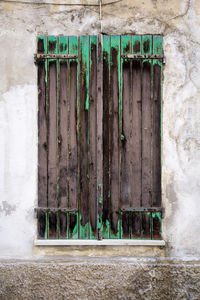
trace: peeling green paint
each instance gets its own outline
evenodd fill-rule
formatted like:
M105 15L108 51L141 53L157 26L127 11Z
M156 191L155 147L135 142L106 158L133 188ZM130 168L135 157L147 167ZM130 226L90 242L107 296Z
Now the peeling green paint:
M121 140L123 141L125 138L123 134L121 134Z
M86 87L86 93L85 106L85 110L88 110L89 108L89 37L87 36L81 36L80 39L80 48L82 63L82 72L85 73Z
M150 35L143 35L142 38L142 54L152 54L152 36Z
M121 54L135 53L140 54L153 54L163 54L162 41L163 37L158 35L156 36L146 35L144 36L122 36L120 41L120 36L103 36L103 54L109 65L109 75L110 73L110 63L113 48L117 51L118 77L119 95L119 123L120 129L119 136L122 142L125 138L123 134L122 114L123 110L123 81L122 70L123 64L126 60L121 58ZM90 107L89 96L89 80L91 65L91 47L97 44L97 37L93 36L89 37L85 36L80 37L80 49L79 47L78 38L74 36L69 37L61 36L59 38L52 36L46 37L41 35L37 40L41 39L44 44L44 53L67 53L79 55L82 60L82 68L81 72L85 73L86 89L85 110L89 111ZM75 213L77 220L72 232L69 232L69 223L70 213L67 213L67 231L66 238L83 239L92 238L90 239L97 238L91 227L90 221L82 227L81 223L81 213ZM104 224L102 224L102 215L98 214L97 227L98 232L103 232L103 238L119 238L123 237L122 219L121 221L122 216L119 212L119 218L117 226L117 233L112 232L111 227L111 220L106 220ZM149 62L151 65L151 78L153 78L153 66L157 64L161 67L161 142L162 140L162 93L163 67L161 59L143 59L141 63ZM150 226L151 238L153 233L153 220L157 217L160 223L160 234L161 232L161 212L154 213L146 212L150 219ZM79 93L77 93L77 137L79 140L80 116L80 112ZM103 204L102 184L98 184L98 204L101 208ZM45 213L46 224L45 231L45 238L49 238L49 213ZM77 84L77 89L79 92L80 60L78 59L71 59L67 61L78 61ZM45 71L46 69L45 80L48 84L48 65L50 61L56 61L55 59L45 60ZM58 237L60 237L60 223L57 223L58 229ZM132 230L130 226L130 238L138 239L136 237L132 237ZM59 74L59 63L57 60L57 73ZM90 145L89 132L88 133L88 147ZM141 227L141 237L144 233L144 231ZM86 178L90 179L90 174L88 173ZM47 109L48 107L48 95L47 97ZM59 185L57 191L59 194ZM110 191L108 191L108 195L110 195ZM140 212L140 220L142 215ZM108 172L110 174L109 169Z
M141 54L142 41L141 36L137 35L139 36L136 35L134 36L132 36L132 53L135 54Z
M102 188L102 184L98 184L99 198L99 204L102 204L103 202Z
M163 37L160 35L154 35L153 38L153 54L162 54L163 52Z

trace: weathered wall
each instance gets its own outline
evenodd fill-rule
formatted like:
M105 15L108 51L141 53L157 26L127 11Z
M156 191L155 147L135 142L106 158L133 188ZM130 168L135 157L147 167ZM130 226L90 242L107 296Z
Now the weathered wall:
M67 299L99 299L126 300L137 299L135 300L157 299L161 300L178 299L198 300L200 296L200 267L199 263L192 262L182 263L177 261L172 263L167 261L129 260L82 259L78 261L76 260L39 261L27 262L5 262L0 264L0 299L4 300L39 299L50 299L54 300Z
M42 34L63 35L74 35L97 34L101 32L109 34L163 34L166 63L164 68L163 101L162 189L163 193L163 204L166 210L165 217L163 221L163 237L167 244L165 250L152 250L145 249L134 251L129 255L162 255L183 257L188 255L198 257L200 253L200 237L199 233L200 205L199 199L200 191L200 123L199 119L200 109L199 95L200 97L200 0L123 0L118 3L102 6L102 22L99 21L99 7L92 6L37 5L14 3L0 3L0 67L1 71L0 94L0 238L0 257L30 257L34 255L45 255L45 250L40 251L33 248L33 242L36 230L36 222L34 218L33 209L37 202L37 78L36 67L33 60L33 56L36 51L36 36ZM97 0L86 1L64 1L68 3L97 3ZM104 251L99 251L100 255L105 255ZM58 5L59 1L51 0ZM55 254L53 250L47 254ZM102 1L108 4L108 0Z

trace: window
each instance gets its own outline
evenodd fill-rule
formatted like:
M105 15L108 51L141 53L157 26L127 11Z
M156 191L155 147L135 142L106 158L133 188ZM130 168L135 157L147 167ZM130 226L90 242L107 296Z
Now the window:
M38 36L38 51L36 55L36 59L38 66L38 128L39 132L38 155L38 205L37 209L38 225L38 238L44 239L161 239L161 220L162 214L161 199L161 96L163 51L162 46L162 36L156 35L146 35L110 36L58 36Z

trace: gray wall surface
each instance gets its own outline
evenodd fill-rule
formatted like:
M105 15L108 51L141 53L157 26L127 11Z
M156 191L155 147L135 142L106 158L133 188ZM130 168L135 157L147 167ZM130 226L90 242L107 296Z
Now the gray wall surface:
M166 64L164 68L163 95L162 130L162 201L165 208L165 216L163 220L163 238L166 242L165 249L139 248L130 251L125 248L119 253L118 249L85 250L80 254L78 249L65 248L61 250L63 255L110 255L122 255L184 257L198 257L200 253L200 203L199 199L200 191L200 91L200 0L124 0L109 4L110 0L104 0L101 12L99 6L83 6L57 5L64 2L70 4L80 3L97 4L98 0L78 1L51 0L55 5L47 5L43 0L41 4L4 3L0 1L0 68L1 72L0 93L0 258L30 258L35 256L56 255L61 253L56 247L51 249L39 248L32 246L36 235L36 221L34 217L33 209L37 204L37 71L33 57L36 50L36 36L41 35L90 35L102 32L106 34L162 34L164 42L164 51L166 58Z

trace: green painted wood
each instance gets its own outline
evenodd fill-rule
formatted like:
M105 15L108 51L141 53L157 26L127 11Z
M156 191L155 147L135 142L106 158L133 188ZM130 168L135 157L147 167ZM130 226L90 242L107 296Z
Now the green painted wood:
M68 110L70 100L69 99L69 85L68 81L69 75L69 71L68 62L63 59L59 59L59 92L58 115L58 137L59 141L58 145L59 161L58 166L59 164L59 203L60 207L67 207L69 200L69 182L68 177L69 179L68 172L69 165L68 150L68 128L69 108ZM68 37L63 37L59 37L59 49L62 54L68 52ZM66 215L62 213L61 218L61 223L66 224Z
M119 80L120 76L120 57L121 59L120 50L120 36L111 36L110 41L110 88L110 214L110 238L120 238L120 231L119 227L120 223L119 207L120 201L120 141L119 118L119 113L120 91L120 84Z
M155 239L161 239L162 229L161 224L162 226L162 222L161 213L159 212L155 213L152 213L152 221L153 223L152 228L153 226L152 231L152 238Z
M80 39L80 142L80 187L80 239L87 239L89 234L89 205L88 201L89 195L89 163L88 159L89 147L89 120L88 116L89 104L89 36L81 36Z
M121 110L122 118L122 134L123 138L121 142L121 207L126 207L130 206L131 194L131 182L132 178L131 173L131 156L130 158L131 152L131 131L132 109L132 99L131 95L132 91L132 60L126 59L122 59L122 65L121 69L122 75L122 112ZM122 213L121 233L121 237L126 239L130 237L130 225L129 214L125 213ZM132 40L131 36L121 36L121 51L122 55L125 54L132 54Z
M67 54L68 52L68 36L59 36L59 54Z
M109 129L110 119L110 108L109 104L110 94L110 36L103 36L103 44L102 48L103 52L103 214L102 218L103 224L103 238L110 238L110 133Z
M153 38L153 54L163 54L163 37L159 35L154 35Z
M97 166L96 162L97 152L96 145L97 129L95 125L96 124L97 106L97 56L98 58L97 49L97 36L90 36L89 47L89 134L88 139L89 137L89 171L89 239L97 239L97 204L96 200L97 188L97 177L96 179L97 171Z
M102 43L103 37L102 35L98 35L98 46L97 50L98 54L97 53L98 58L97 69L97 122L96 120L97 126L97 139L96 143L97 151L97 208L98 212L97 223L97 228L98 230L97 235L98 239L102 239L102 234L103 228L102 224L103 204L103 60Z
M68 59L69 77L69 120L68 127L69 125L68 144L69 170L69 208L78 208L78 202L77 200L78 196L78 190L77 192L78 183L77 179L78 173L78 155L77 134L77 130L76 126L77 122L77 97L78 93L77 84L77 79L78 63L76 59ZM78 213L76 214L69 214L69 238L77 238L78 234ZM69 54L78 54L78 38L74 36L69 36Z
M59 39L55 36L48 36L48 53L51 54L58 53L58 45L57 41Z
M143 35L142 38L142 54L152 54L152 35Z
M141 54L142 44L142 37L138 35L138 36L136 35L134 36L132 36L132 53L135 54Z
M135 197L134 174L135 155L133 149L138 138L134 130L138 126L140 106L142 112L143 156L145 161L142 168L143 180L143 197L140 204L145 206L160 205L160 194L153 189L160 178L160 162L156 161L156 153L160 153L159 144L159 137L156 141L157 145L157 152L153 153L154 139L158 125L161 134L162 119L159 115L162 108L162 61L158 59L133 60L121 58L121 54L163 54L162 36L138 35L128 36L103 36L103 116L103 185L96 182L96 162L98 158L96 147L97 130L95 126L98 113L96 99L100 85L98 81L100 69L97 60L99 55L96 36L83 36L79 38L74 36L49 36L47 40L45 36L38 37L38 53L47 53L74 54L79 55L77 59L45 59L46 109L47 114L52 115L54 106L55 114L53 123L56 130L56 136L52 126L52 116L48 128L50 136L48 144L60 139L61 119L65 120L67 129L64 136L65 155L59 142L48 155L49 169L56 165L55 179L50 174L48 186L49 196L48 205L65 207L66 203L70 207L78 207L79 213L60 213L50 212L46 213L46 224L42 230L44 238L81 239L94 239L98 237L97 230L103 229L103 238L131 238L156 239L161 237L161 213L139 212L120 212L120 206L138 206L139 196ZM69 157L66 163L67 173L63 175L60 171L60 159L65 156ZM145 196L145 189L154 190L155 197ZM66 82L66 90L61 88L61 80ZM57 90L53 93L52 82L52 77ZM67 102L66 108L62 99L65 94ZM51 181L57 185L55 198L55 185L52 189ZM130 190L126 197L122 196L125 190ZM101 208L97 214L98 207L103 207L103 216L101 216ZM140 94L134 91L142 90L142 97L140 102ZM61 187L66 191L63 195ZM154 103L159 100L159 106ZM140 85L139 78L141 78L142 86ZM147 173L151 174L149 179ZM99 198L97 203L97 193Z

